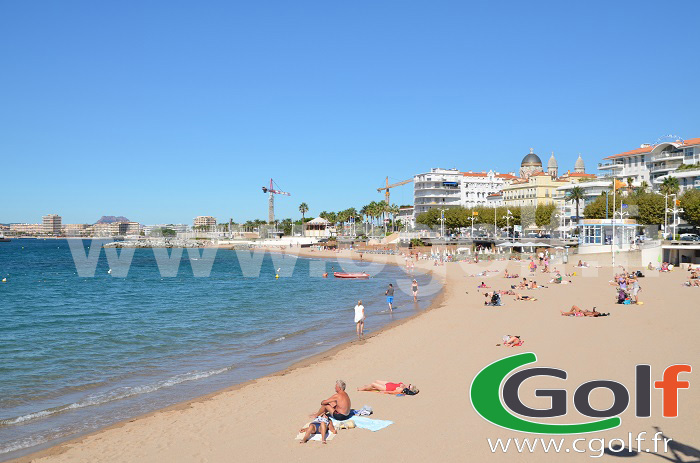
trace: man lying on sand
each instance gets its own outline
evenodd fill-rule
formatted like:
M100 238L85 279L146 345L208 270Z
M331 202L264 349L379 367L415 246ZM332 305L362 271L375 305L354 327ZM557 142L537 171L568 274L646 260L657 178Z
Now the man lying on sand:
M310 415L310 417L317 417L323 414L328 413L335 419L339 421L344 421L350 418L351 404L350 398L345 391L346 385L343 380L337 380L335 386L336 393L327 399L321 402L321 407L317 413Z
M337 435L337 431L332 422L325 413L318 415L307 427L302 428L299 432L304 432L305 434L303 438L300 442L302 444L306 443L315 434L320 434L323 445L326 444L326 435L328 430Z
M537 301L537 298L532 297L527 295L522 295L518 293L516 293L515 296L516 296L514 300L529 301Z

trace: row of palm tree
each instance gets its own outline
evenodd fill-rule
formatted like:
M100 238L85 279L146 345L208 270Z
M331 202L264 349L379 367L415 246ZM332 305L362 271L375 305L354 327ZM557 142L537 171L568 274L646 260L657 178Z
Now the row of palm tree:
M323 211L318 215L333 224L345 225L349 223L360 221L370 223L372 227L379 224L383 224L386 232L387 222L391 223L394 230L396 223L396 217L399 213L399 206L395 204L389 204L385 201L377 202L373 201L362 207L359 211L353 207L337 212ZM299 211L302 215L302 223L305 222L305 215L309 210L309 205L304 202L299 205ZM386 220L390 215L391 221Z

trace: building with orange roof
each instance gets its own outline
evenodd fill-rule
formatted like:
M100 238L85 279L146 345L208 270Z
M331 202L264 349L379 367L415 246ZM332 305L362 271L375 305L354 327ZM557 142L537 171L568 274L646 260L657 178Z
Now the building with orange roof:
M653 144L643 144L638 148L605 157L603 163L598 164L598 168L606 176L617 178L624 181L631 177L634 188L645 184L656 190L666 176L672 175L682 164L700 164L700 138L688 139L684 140L674 136L663 137Z
M489 203L487 199L490 194L498 193L506 186L518 178L512 173L503 174L493 171L483 172L463 172L457 169L449 169L433 168L431 171L414 176L414 216L435 208L465 207L470 208L481 206L485 206Z

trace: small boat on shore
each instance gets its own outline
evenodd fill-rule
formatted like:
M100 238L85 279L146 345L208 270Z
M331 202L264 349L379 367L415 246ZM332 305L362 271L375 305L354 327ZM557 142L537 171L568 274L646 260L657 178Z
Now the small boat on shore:
M366 273L348 273L334 272L334 277L339 278L361 279L367 279L371 276L370 275Z

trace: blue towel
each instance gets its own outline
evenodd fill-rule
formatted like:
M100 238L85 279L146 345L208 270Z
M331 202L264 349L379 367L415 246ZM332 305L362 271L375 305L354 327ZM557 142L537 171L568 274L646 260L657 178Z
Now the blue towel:
M385 428L394 423L393 421L372 419L367 417L355 415L350 418L355 424L357 428L367 429L375 432ZM332 419L335 426L339 425L339 421Z

